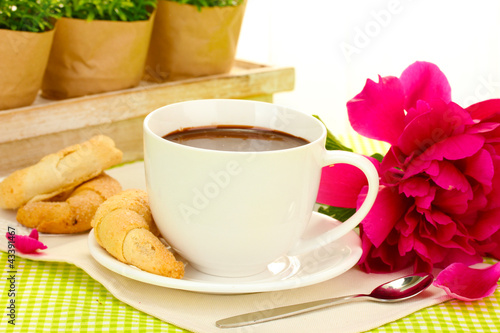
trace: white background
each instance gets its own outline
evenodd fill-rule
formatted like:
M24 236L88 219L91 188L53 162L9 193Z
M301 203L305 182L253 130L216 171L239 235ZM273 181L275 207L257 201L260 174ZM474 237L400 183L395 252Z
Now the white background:
M500 0L341 0L320 0L310 1L288 0L248 0L237 52L237 58L277 66L294 66L296 71L295 91L275 94L275 103L295 108L310 114L318 114L336 134L348 133L350 129L345 103L361 91L367 78L378 81L378 76L399 76L406 67L418 60L434 62L446 74L452 88L452 100L464 107L483 99L500 97Z

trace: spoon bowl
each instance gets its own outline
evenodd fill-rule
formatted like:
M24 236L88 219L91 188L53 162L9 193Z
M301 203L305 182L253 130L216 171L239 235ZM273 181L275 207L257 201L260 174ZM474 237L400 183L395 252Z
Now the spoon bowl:
M431 285L434 279L432 275L427 273L420 273L402 277L388 282L377 287L369 294L360 294L327 299L274 308L267 310L249 313L223 319L216 322L216 326L220 328L231 328L255 324L288 317L316 310L351 301L362 299L379 302L396 302L406 300L419 294Z
M405 300L415 296L423 291L431 285L433 281L433 275L426 273L420 273L399 278L376 287L367 297L369 297L376 301L383 302L395 302ZM365 295L357 295L360 297Z

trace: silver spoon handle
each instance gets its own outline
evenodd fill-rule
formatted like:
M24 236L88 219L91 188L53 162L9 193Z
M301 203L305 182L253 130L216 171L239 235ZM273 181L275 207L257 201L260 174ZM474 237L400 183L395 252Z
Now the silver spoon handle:
M265 310L235 316L223 319L216 322L216 326L220 328L231 328L255 324L288 317L312 311L347 302L355 298L369 296L361 294L359 295L354 295L308 302Z

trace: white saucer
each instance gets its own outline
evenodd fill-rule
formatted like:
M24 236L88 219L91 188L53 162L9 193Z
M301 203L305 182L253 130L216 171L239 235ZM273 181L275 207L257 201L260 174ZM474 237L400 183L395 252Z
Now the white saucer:
M163 287L206 293L225 294L235 294L274 291L303 287L325 281L340 275L354 266L358 261L362 253L360 237L353 231L335 242L312 252L296 256L284 256L269 264L267 270L259 274L242 278L228 278L209 275L198 271L186 263L185 275L183 279L168 278L143 271L133 266L125 264L114 258L98 244L92 230L89 235L88 242L90 253L101 265L123 276L139 281ZM332 228L340 223L325 215L314 212L305 235L308 238Z

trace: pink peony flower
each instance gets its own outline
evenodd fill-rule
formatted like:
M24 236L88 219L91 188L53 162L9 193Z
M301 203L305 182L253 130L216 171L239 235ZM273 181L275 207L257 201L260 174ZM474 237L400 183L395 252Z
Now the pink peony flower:
M370 138L388 142L391 146L378 167L381 183L378 197L371 211L360 225L363 253L358 265L366 272L391 272L413 265L415 272L425 271L429 272L434 268L444 268L453 263L459 262L468 266L482 261L485 255L500 259L500 139L500 100L491 100L475 104L465 109L451 101L451 90L447 79L436 65L425 62L416 62L407 68L400 77L379 77L378 83L368 79L362 92L347 103L349 117L352 127L360 134ZM366 180L358 177L359 173L351 173L355 187L336 182L334 175L335 168L341 168L348 173L352 166L339 166L324 168L317 202L337 207L358 208L363 201L366 189Z
M39 237L37 229L33 229L29 236L19 235L13 235L9 233L6 234L6 238L12 243L14 244L15 249L22 253L27 254L33 254L38 252L36 251L40 249L42 250L48 248L43 243L38 240Z

